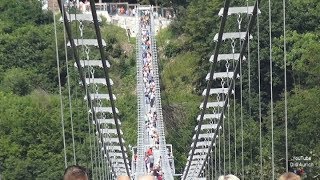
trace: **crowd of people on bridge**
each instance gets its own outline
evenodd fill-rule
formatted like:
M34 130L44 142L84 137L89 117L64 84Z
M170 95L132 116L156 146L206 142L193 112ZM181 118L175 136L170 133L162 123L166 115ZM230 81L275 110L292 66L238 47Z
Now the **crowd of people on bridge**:
M141 12L140 24L141 32L141 58L143 66L142 70L142 74L143 82L145 108L146 112L145 117L145 126L149 142L149 149L145 153L145 160L147 172L152 175L157 177L158 180L162 180L161 161L161 157L155 160L158 162L155 162L154 152L153 150L159 149L159 133L157 127L157 121L158 119L156 105L155 100L156 102L156 84L154 78L153 64L152 48L150 32L150 15L151 17L150 11L146 10Z
M121 5L117 7L116 5L112 5L108 11L109 15L114 16L114 15L125 16L135 16L136 12L136 9L133 7L128 7L124 5Z
M77 8L81 13L82 11L82 13L91 11L90 5L90 1L88 0L79 0L79 2L76 0L66 0L65 3L66 6L73 7Z
M153 61L151 45L150 30L150 14L148 10L142 11L143 15L140 20L141 30L141 51L142 49L141 57L143 65L142 74L144 90L145 112L146 110L145 119L146 127L145 127L151 141L152 145L156 148L158 148L159 142L159 134L157 128L157 118L158 120L156 105L155 107L156 93L156 84L154 80Z

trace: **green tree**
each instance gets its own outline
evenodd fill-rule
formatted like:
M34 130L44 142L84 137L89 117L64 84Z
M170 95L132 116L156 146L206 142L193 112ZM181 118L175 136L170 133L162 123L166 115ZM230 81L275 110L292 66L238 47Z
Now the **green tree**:
M46 92L37 90L26 96L21 97L7 93L0 92L0 114L1 118L0 123L1 128L0 131L0 170L4 179L60 179L62 175L64 167L62 135L60 113L59 106L61 105L57 96L48 95ZM90 168L90 157L88 141L87 126L85 111L82 107L74 108L74 125L78 164L83 164ZM72 162L72 145L70 121L66 111L65 116L66 143L67 145L68 163ZM74 102L72 104L78 104ZM76 111L78 109L82 111Z
M320 100L318 97L320 93L319 88L315 87L307 90L301 90L297 89L291 93L288 97L288 131L289 153L289 159L292 159L293 156L304 156L311 157L311 162L315 164L319 163L319 154L317 150L320 148L317 142L320 135L317 128L320 124L320 114L318 106ZM284 170L285 165L281 159L285 159L285 143L284 120L285 116L284 111L284 101L279 101L275 107L275 144L276 164L280 172ZM312 179L312 177L316 175L320 168L315 166L316 167L304 167L306 173L307 179ZM290 167L296 169L300 167Z
M42 9L41 1L35 0L30 0L24 1L14 0L10 1L0 0L0 9L2 20L9 22L9 28L7 27L7 31L5 32L9 33L13 31L18 27L20 27L26 24L40 25L43 24L51 23L52 21L52 13L49 11L42 11L41 7Z
M303 33L310 32L319 31L319 27L317 25L319 21L318 21L320 17L319 10L320 12L320 2L316 0L307 0L303 1L295 0L291 0L287 2L288 7L287 16L288 26L291 30L295 30L299 33Z
M317 82L320 82L320 77L319 75L320 71L320 67L318 66L320 49L319 41L320 39L318 35L314 33L310 33L300 34L295 31L289 31L287 34L286 44L287 42L287 64L289 71L289 77L292 77L294 81L289 81L289 83L293 83L297 86L308 87L312 87L317 86ZM283 36L275 41L277 46L274 49L276 57L276 62L281 69L283 69Z
M26 95L30 93L32 91L33 87L33 77L34 75L29 71L23 69L17 68L7 70L3 78L3 80L1 84L2 89L7 92L13 92L14 94L21 95Z

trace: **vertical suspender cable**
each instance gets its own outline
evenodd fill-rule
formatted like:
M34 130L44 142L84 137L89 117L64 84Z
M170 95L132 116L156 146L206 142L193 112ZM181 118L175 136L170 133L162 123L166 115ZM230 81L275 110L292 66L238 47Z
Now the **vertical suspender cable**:
M231 131L230 124L230 101L228 101L228 103L227 108L228 108L227 112L227 116L228 122L227 120L228 128L228 171L229 175L231 172L231 136L230 129ZM228 63L227 67L227 71L229 74L229 66L230 68L229 60L226 62ZM229 89L230 87L230 81L228 77L227 81L227 85ZM230 97L228 96L227 98L229 99Z
M226 143L225 130L225 118L223 118L222 126L224 127L222 129L223 133L222 131L223 137L223 174L226 174L225 168L226 170L226 164L225 166L226 162L226 157L225 159L226 151L226 147L225 143L226 145L225 141ZM224 100L224 94L223 96L223 102ZM224 84L223 87L221 88L224 88Z
M100 177L99 174L100 170L99 165L99 157L96 155L98 155L99 143L97 143L96 133L95 128L94 126L90 126L92 127L93 137L93 150L94 154L95 168L96 178L98 179ZM87 68L88 72L89 80L89 84L91 84L91 78L93 78L90 72L91 68L92 67L89 67ZM88 106L93 107L93 105L92 101L88 101L87 104ZM95 114L91 113L91 120L94 121L95 119L94 115ZM92 85L91 90L93 92L94 92L94 88ZM88 90L86 93L86 94L90 94ZM95 123L98 123L96 120Z
M234 157L235 159L234 158L235 165L234 163L235 169L234 167L235 171L234 174L237 174L237 129L236 112L236 86L234 82L233 85L234 92L233 99L233 107L234 123ZM235 58L234 60L235 48L236 42L237 41L233 40L232 45L233 63L232 65L234 69L234 71L236 70L235 67L236 67ZM238 25L239 29L240 29L241 23L238 18ZM241 41L239 41L240 47L241 45ZM240 32L240 30L238 31Z
M215 150L214 155L215 159L214 157L215 161L214 163L216 164L214 164L215 174L215 179L219 178L218 177L217 168L217 141L218 140L214 139L215 143L214 141L215 147L214 145Z
M218 165L219 175L223 174L221 172L221 131L218 129L221 127L217 126L218 130L218 135L219 133L218 138L218 146L219 144L218 153Z
M208 158L207 164L208 168L207 166L207 174L206 179L210 179L212 177L211 172L211 168L212 168L211 164L211 160L209 159Z
M206 161L206 166L205 170L206 168L204 177L207 179L209 179L210 175L209 176L210 173L209 168L210 164L209 163L209 158L207 163Z
M103 168L104 172L104 176L105 178L103 179L107 179L107 171L109 159L106 158L105 155L103 155L104 169ZM106 148L105 145L104 148Z
M88 102L87 104L86 102L87 116L88 131L89 137L89 145L90 151L91 169L92 177L94 180L94 165L93 160L94 162L93 155L92 141L91 128L90 115L88 111L90 109L89 106ZM79 29L81 30L80 35L82 43L81 42L82 46L81 49L83 54L83 56L86 52L84 48L83 41L83 25L81 20L80 22ZM87 77L87 73L89 74L89 83L90 81L90 68L88 65L87 70L87 72L86 72L84 68L84 74L85 78ZM77 14L78 13L73 14L75 15L76 27L78 27ZM86 86L84 86L85 92L85 94L88 94L88 87ZM76 34L78 37L78 28L76 28ZM70 1L68 7L69 11L70 11ZM69 12L69 18L71 21L71 15ZM79 38L77 38L77 44L79 44ZM89 57L87 52L87 60L89 60L88 57ZM84 67L86 66L85 60L84 62ZM92 103L93 102L90 101L91 104ZM95 154L95 149L94 152ZM91 105L92 108L92 104ZM94 132L93 130L92 132ZM80 58L81 60L81 57ZM76 96L77 98L77 95ZM93 121L93 118L92 119ZM95 159L96 161L96 158Z
M56 57L57 65L58 79L59 87L60 103L61 121L62 132L63 140L63 144L64 158L65 168L67 168L67 158L66 149L65 134L64 121L63 104L62 95L60 73L59 57L58 48L57 36L56 19L54 13L53 16L54 22L55 40Z
M98 179L98 171L100 172L99 164L98 159L99 161L97 154L96 142L97 142L94 126L89 125L93 128L92 129L90 128L89 130L90 134L90 142L92 138L93 138L93 144L94 146L93 148L95 167L96 165L95 172ZM83 36L83 28L80 28L81 32L80 33L81 38L82 50L86 55L86 60L89 60L89 48L86 46L84 49ZM84 71L85 77L86 79L86 75L88 72L89 83L88 83L89 85L91 84L91 80L94 78L92 70L94 68L90 66L87 67L87 72ZM88 108L93 107L93 102L91 99L90 101L88 100L87 104L86 104ZM98 123L98 122L94 120L97 118L95 118L93 113L91 113L91 118L92 122ZM84 86L86 95L90 94L88 90L88 88L89 86ZM91 92L94 92L95 90L94 86L91 86L91 88ZM100 124L96 124L96 125L100 130ZM95 136L91 137L91 132L95 133L94 134L94 135ZM88 113L88 119L90 116L89 111ZM82 21L81 24L78 26L81 27L82 25ZM99 149L99 143L97 143L98 147ZM78 42L78 37L77 39L77 44ZM90 123L90 122L91 121L87 122ZM94 84L94 79L93 81ZM98 134L97 136L99 136ZM85 68L85 65L84 66ZM90 104L90 107L89 106Z
M251 65L250 50L250 38L248 38L248 47L247 45L248 53L248 98L249 114L251 118ZM247 12L249 12L249 8L248 0L247 1ZM248 20L249 18L249 13L248 14ZM249 34L248 35L249 37Z
M234 132L234 174L237 174L237 141L236 143L237 139L237 134L236 123L237 125L236 120L236 96L235 83L233 83L233 87L232 88L234 89L233 100L233 114L234 126L233 124ZM231 44L232 48L233 59L232 63L232 67L235 68L235 56L234 58L235 50L235 41L233 40ZM228 103L230 102L229 100ZM230 89L230 86L229 87Z
M263 179L263 169L262 152L262 120L261 103L261 81L260 58L260 29L259 18L259 14L257 14L257 49L258 67L258 97L259 119L259 138L260 162L260 178ZM259 3L258 5L257 5L259 9ZM260 2L256 2L258 3Z
M73 154L73 158L74 164L76 164L76 160L75 145L74 133L73 118L72 104L71 99L71 94L70 81L68 60L67 49L67 43L65 31L65 27L63 25L64 29L64 33L65 55L66 68L67 74L68 93L69 109L70 116L71 130L72 140Z
M67 74L68 93L68 99L69 107L70 119L71 127L72 141L73 159L75 165L76 163L76 157L75 148L74 133L72 111L71 98L70 81L69 75L68 62L68 57L67 44L66 33L65 26L63 26L64 37L64 41L65 57L66 66ZM64 16L64 14L61 15ZM62 5L63 7L63 4Z
M283 46L284 46L284 81L285 90L284 94L285 98L285 147L286 165L286 172L288 172L288 116L287 111L288 113L287 106L287 77L286 60L286 52L287 54L286 45L286 4L285 0L283 0L283 22L284 42Z
M239 65L240 69L239 68L240 78L240 117L241 135L241 179L243 180L244 178L244 151L243 132L244 134L243 127L243 93L243 84L242 79L243 81L242 72L242 58L240 58L239 61L240 61ZM241 33L240 35L241 29L241 23L242 19L240 13L238 19L238 23L239 29L238 27L239 35L239 40L240 48L242 47L241 38ZM249 43L249 40L248 41Z
M250 118L252 113L251 102L251 65L250 42L250 38L247 39L248 42L247 43L248 56L247 54L248 62L248 100L249 112L249 116ZM253 165L252 164L252 141L253 140L249 139L250 143L250 161L249 166ZM246 0L247 10L247 18L249 21L249 4L248 0ZM251 171L251 169L252 168L248 167L247 171ZM251 136L251 131L248 131L250 138ZM248 32L248 34L248 38L250 35ZM249 173L250 175L250 172Z
M107 161L107 169L108 167L106 174L107 172L107 180L111 180L112 178L112 174L110 173L109 172L110 167L112 166L111 161Z
M234 130L234 174L237 174L237 131L236 126L237 128L236 113L236 99L235 95L236 97L235 83L233 83L234 94L233 95L233 112L234 128L233 126ZM235 67L235 60L233 60L232 65L234 69ZM234 47L233 45L233 57L234 55L234 51L235 53Z
M230 129L231 131L230 124L230 101L228 101L228 116L227 114L228 118L228 173L231 173L231 136Z
M102 168L102 174L103 180L107 179L106 178L106 172L105 174L106 170L105 172L106 168L106 158L103 151L101 149L101 154ZM106 146L103 142L102 144L103 148L106 148Z
M101 151L101 156L102 170L102 174L103 180L107 179L105 177L105 167L106 169L105 164L105 157L103 153L103 151ZM104 149L105 147L102 143L103 147Z
M234 94L233 97L233 107L234 129L234 174L237 174L237 131L236 127L237 129L236 113L236 99L235 95L236 97L235 83L233 83ZM233 59L233 67L235 67L235 64ZM233 53L234 55L234 52Z
M211 177L215 177L215 173L214 175L215 172L214 167L215 169L214 162L215 160L213 156L213 151L212 149L210 153L211 157L210 155L211 159ZM216 147L216 144L215 145Z
M102 147L101 149L102 145L101 146L98 139L96 139L97 143L97 149L98 147L97 151L98 163L99 179L103 180L102 175L102 164L101 160L102 161L101 153ZM99 134L98 136L100 136Z
M111 173L109 173L109 169L112 165L110 161L107 161L107 169L108 167L106 174L107 172L107 180L111 180L112 178L111 177Z
M98 160L97 153L98 149L97 151L96 141L96 137L94 135L93 139L94 137L93 144L93 150L94 154L95 168L95 172L97 180L98 178L98 166L99 168L98 164L98 162L97 158ZM92 132L94 132L94 128L92 125ZM93 116L92 114L91 116ZM93 117L92 118L93 120Z
M275 179L275 175L274 173L275 169L274 162L274 134L273 109L273 77L272 72L273 74L272 61L272 29L271 25L272 25L271 19L272 21L271 12L271 0L268 0L269 6L269 47L270 65L270 104L271 122L271 146L272 164L272 179Z
M91 165L91 171L93 179L94 179L94 174L93 176L94 169L94 165L93 161L94 161L93 157L92 140L91 128L90 115L88 111L90 109L88 103L90 102L86 103L87 117L88 130L89 138L90 155ZM84 71L85 77L86 79L87 75L88 74L89 74L89 78L90 80L89 65L87 68L87 72ZM88 88L89 87L85 86L85 94L88 94ZM82 48L83 53L84 52L84 48ZM83 36L82 39L83 41Z
M221 133L220 126L217 126L218 136L218 175L222 175L221 164L222 163L221 160L222 162L221 157ZM218 113L220 113L220 107L218 107ZM219 100L219 96L220 96L219 94L217 95L218 97Z
M70 79L69 71L68 58L67 44L67 40L65 30L65 26L63 26L64 34L64 39L65 57L66 66L67 76L68 92L68 96L69 110L70 116L71 130L72 140L73 158L74 164L77 164L76 161L75 142L74 133L73 116L72 105L71 96ZM68 7L70 7L70 1L68 4Z
M244 178L244 138L243 121L243 93L242 95L243 91L243 89L242 85L243 87L242 70L242 59L240 59L240 65L239 63L240 69L240 116L241 132L241 179L243 180ZM241 42L241 39L240 40Z
M243 136L244 138L243 121L243 96L242 98L243 89L242 84L243 86L242 78L242 74L243 76L242 71L242 59L238 60L240 61L240 91L240 116L241 132L241 179L243 180L244 178L244 146L243 148L244 144L244 140Z
M101 173L100 158L100 148L101 150L99 143L97 139L95 139L96 143L95 141L96 145L96 152L97 164L97 168L96 166L97 170L97 179L101 180L101 176L102 178Z
M91 172L92 174L94 170L93 165L93 157L92 146L91 127L90 116L88 112L87 113L87 120L88 126L89 142L90 152L91 168ZM87 106L87 110L89 110L88 104ZM86 90L87 92L87 87Z

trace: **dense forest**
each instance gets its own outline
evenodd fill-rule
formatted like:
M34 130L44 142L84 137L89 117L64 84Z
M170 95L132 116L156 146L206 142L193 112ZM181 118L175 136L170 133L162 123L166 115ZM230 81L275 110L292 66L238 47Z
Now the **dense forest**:
M57 22L59 56L60 62L60 75L57 74L54 28L52 12L42 11L40 2L36 0L21 1L17 0L6 1L0 0L0 177L5 180L46 179L60 179L64 169L64 162L58 77L62 79L63 108L66 137L68 164L73 164L70 114L68 100L68 87L71 86L72 108L72 115L74 126L77 163L87 167L91 167L90 147L93 137L88 134L88 120L86 103L83 99L84 93L78 82L78 72L74 69L72 53L64 51L64 36L62 24ZM160 31L157 38L161 79L162 100L167 142L173 144L175 160L176 172L181 174L186 163L187 155L199 111L199 106L203 99L201 94L206 85L205 77L210 67L209 58L213 51L215 44L213 37L218 31L220 19L217 15L223 4L222 0L178 0L170 2L177 14L171 26ZM288 125L289 159L301 156L310 157L313 167L294 167L293 169L304 168L304 179L315 179L319 177L320 147L319 141L320 113L320 91L319 87L320 77L320 30L318 25L320 17L320 2L316 0L301 1L291 0L287 2L286 21L288 109ZM136 95L135 38L127 39L124 30L102 21L101 29L103 37L107 44L106 50L111 66L111 77L114 82L114 93L117 97L116 105L119 110L125 142L128 147L136 145L136 116ZM259 97L257 31L257 27L253 29L250 51L250 63L243 63L243 83L244 155L244 167L241 167L241 139L237 138L237 164L231 163L232 169L238 168L237 176L241 174L240 169L244 169L245 175L254 179L260 179L259 128ZM284 112L285 104L284 95L283 30L282 1L273 1L272 2L272 54L273 96L274 106L273 113L274 125L275 165L277 175L285 171ZM271 123L269 47L268 3L264 0L260 6L261 12L259 24L260 38L261 91L263 151L263 171L264 179L270 179L271 169ZM232 17L227 21L225 32L238 30L236 18ZM241 110L239 92L235 100L231 105L235 104L238 118ZM95 38L91 25L87 23L88 27L84 32L87 37ZM230 3L235 6L245 6L248 1L236 0ZM225 45L220 51L224 53L230 52L229 46ZM243 17L242 30L246 29L247 17ZM236 135L231 131L231 137L242 137L239 129ZM236 92L240 89L241 84L237 81ZM71 83L67 85L67 74L69 75ZM254 1L249 0L247 4L252 5ZM240 120L235 126L240 127ZM75 30L79 24L74 24ZM79 35L76 29L74 34ZM56 18L61 18L57 13ZM64 61L68 56L68 62Z
M190 131L185 131L185 126L189 126L195 123L197 108L201 100L197 99L206 85L205 78L210 66L209 59L214 50L215 44L213 38L218 31L220 20L217 16L218 12L223 5L223 1L214 1L210 0L202 1L193 0L186 6L177 8L177 17L169 29L161 32L158 39L159 49L162 59L163 69L162 73L164 100L168 101L167 106L181 114L180 118L172 117L172 121L167 121L169 130L173 124L180 128L173 127L169 134L175 134L174 139L178 135L185 134L187 146L181 146L174 142L177 152L188 152L190 140ZM288 100L288 123L289 159L294 159L298 156L310 157L314 167L304 167L300 165L290 168L291 171L304 170L303 177L307 179L315 179L319 173L319 133L316 127L319 127L318 105L319 101L319 58L317 54L319 50L319 28L316 24L319 19L319 1L287 1L286 14L287 74ZM237 160L238 164L231 163L232 172L235 173L234 169L238 169L237 176L241 174L240 169L244 169L245 176L260 180L259 129L259 98L258 61L260 61L261 81L262 130L263 164L264 179L270 179L271 171L271 131L270 80L269 29L268 2L262 1L260 5L261 14L259 17L260 55L258 60L257 35L257 27L252 31L253 38L250 42L250 64L248 59L243 65L242 80L243 94L244 144L244 167L241 166L241 141L240 122L237 121ZM283 19L282 1L272 1L271 5L272 23L272 45L273 105L275 160L275 168L277 175L285 171L285 142L284 121L285 117L284 86ZM230 17L227 22L225 32L238 32L237 17ZM238 120L240 115L240 82L237 82L236 89L236 101ZM219 53L230 53L231 49L227 41ZM246 1L232 1L232 6L246 6ZM246 30L247 17L245 16L242 23L242 31ZM216 69L216 73L225 65L221 64ZM254 1L249 1L248 5L253 5ZM185 117L193 117L187 122ZM235 133L231 132L231 143L233 137ZM178 161L185 163L185 159ZM230 158L234 161L234 155ZM183 153L182 159L186 157ZM248 58L248 51L245 56ZM231 129L235 128L231 124ZM181 142L185 142L182 137Z

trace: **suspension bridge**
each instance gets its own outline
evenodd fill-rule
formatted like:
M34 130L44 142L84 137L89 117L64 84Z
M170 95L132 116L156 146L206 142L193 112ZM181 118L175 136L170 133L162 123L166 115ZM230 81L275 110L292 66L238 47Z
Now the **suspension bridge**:
M91 14L70 14L60 0L58 0L66 35L66 48L71 49L80 78L80 85L84 88L88 111L92 120L91 125L95 127L101 162L95 167L91 167L92 172L97 179L163 179L170 180L176 177L185 180L193 180L216 179L221 175L234 174L242 179L257 178L255 177L245 177L244 166L243 132L244 116L241 108L240 114L236 114L236 93L240 98L241 107L243 102L243 88L236 89L236 82L242 84L243 78L242 63L250 63L250 42L254 36L258 36L258 48L259 46L259 17L261 13L258 0L251 7L248 2L241 7L231 7L231 0L225 0L224 5L217 15L220 19L220 29L214 37L215 48L206 63L210 63L210 69L205 78L207 85L202 94L204 102L199 102L199 113L196 119L197 122L186 159L187 159L183 172L176 173L172 144L167 144L165 136L165 129L162 110L156 37L155 32L155 24L154 7L137 5L135 14L136 36L136 48L137 84L136 88L137 102L137 145L131 148L132 157L128 157L129 153L125 146L125 142L121 128L121 122L118 116L119 111L115 105L116 97L113 93L113 82L109 75L110 64L104 50L106 43L102 38L100 28L101 19L97 14L94 0L90 0ZM82 30L93 21L96 39L87 39ZM241 168L237 168L237 151L235 143L239 142L241 138ZM275 179L273 135L272 138L272 169L268 179ZM76 37L72 32L72 22L79 22L80 37ZM237 24L233 32L225 32L225 27L227 23ZM90 53L94 49L98 49L101 59L93 59ZM231 125L235 131L241 131L241 137L230 137ZM285 160L287 165L285 170L288 171L288 154L286 145ZM271 50L272 42L270 32L270 64L272 64ZM261 132L260 127L260 155L262 157ZM271 8L269 3L270 30L271 33ZM87 55L82 59L78 53L80 51ZM99 69L103 69L103 75L96 75ZM260 124L261 125L261 103L259 104ZM240 129L235 128L238 120L241 125ZM260 171L262 175L262 162L260 158ZM235 158L231 159L231 152L234 153ZM272 87L272 72L271 74L271 89ZM222 52L221 46L226 47ZM271 93L271 107L273 105ZM261 78L259 73L259 83Z

